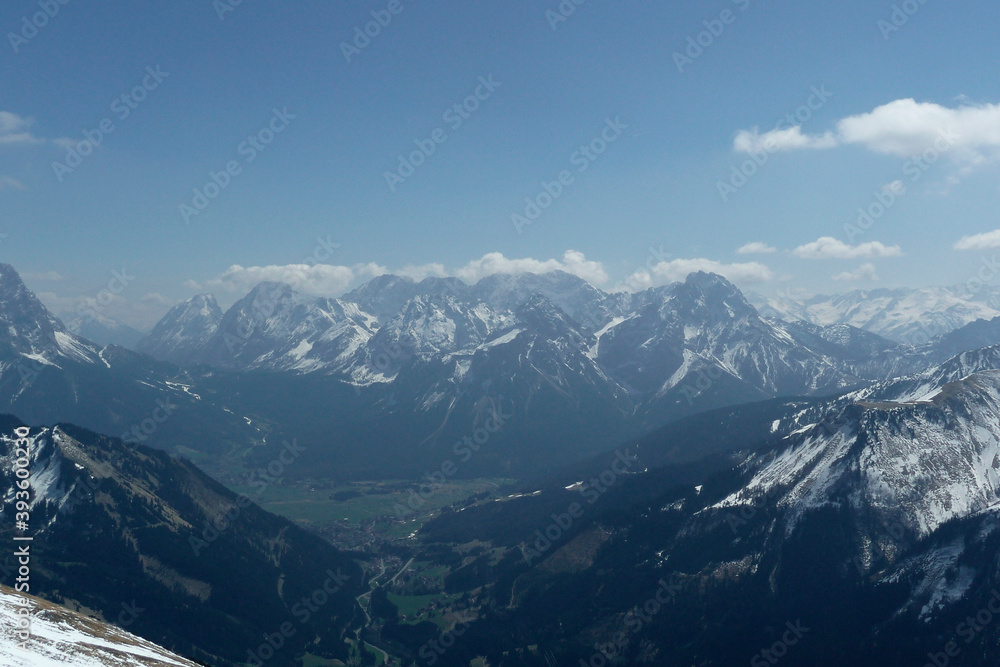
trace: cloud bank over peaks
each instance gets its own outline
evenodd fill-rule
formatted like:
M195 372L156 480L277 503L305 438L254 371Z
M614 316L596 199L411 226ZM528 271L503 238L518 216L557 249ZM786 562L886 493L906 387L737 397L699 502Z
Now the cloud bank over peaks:
M440 263L407 266L396 270L376 263L345 265L296 263L284 265L252 266L232 265L220 275L204 281L188 280L184 286L190 290L218 292L222 295L242 296L262 282L281 282L304 294L337 297L371 278L387 274L400 275L418 281L428 277L456 277L470 285L492 274L548 273L560 271L574 275L599 288L612 291L636 291L684 280L689 273L699 271L717 273L736 283L750 284L770 281L775 278L770 268L758 262L727 263L705 258L665 260L639 268L627 274L622 284L611 286L608 272L601 261L588 259L583 252L571 249L564 252L562 257L542 260L528 257L510 259L500 252L490 252L454 270L448 270ZM755 252L774 252L773 248L760 243Z

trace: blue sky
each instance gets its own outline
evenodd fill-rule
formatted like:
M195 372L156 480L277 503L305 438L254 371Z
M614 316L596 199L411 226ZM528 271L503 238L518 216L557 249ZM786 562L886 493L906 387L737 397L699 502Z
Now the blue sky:
M0 11L0 234L0 258L13 264L51 307L64 312L99 293L124 267L127 279L105 313L137 326L150 326L170 305L203 290L231 303L260 279L286 278L305 291L335 295L382 271L475 278L491 271L570 269L607 289L665 283L694 268L716 269L746 288L772 294L793 288L827 293L869 287L965 283L1000 246L1000 168L1000 18L993 3L895 2L879 0L812 3L750 0L681 3L587 0L562 22L553 20L559 0L268 3L247 0L220 15L221 0L177 0L171 3L9 0ZM562 175L567 182L552 203L519 231L511 218L525 209ZM388 9L399 10L364 48L345 56L343 44ZM70 171L56 167L103 122L114 129ZM872 225L855 234L844 227L886 193L896 200ZM385 178L421 141L435 150L402 181ZM719 190L748 159L763 162L740 188ZM213 172L224 186L198 215L190 214ZM910 159L929 149L948 126L957 134L918 169ZM455 107L475 94L457 125ZM600 155L577 152L593 142ZM54 16L38 18L44 4Z

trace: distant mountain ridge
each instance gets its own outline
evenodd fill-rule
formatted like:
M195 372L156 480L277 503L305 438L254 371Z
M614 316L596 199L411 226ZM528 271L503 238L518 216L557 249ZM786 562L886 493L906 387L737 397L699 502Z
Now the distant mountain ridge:
M454 278L430 278L420 281L384 274L336 300L298 295L288 286L260 285L212 324L211 336L196 327L189 335L173 310L139 348L182 365L204 364L237 372L252 370L328 374L359 386L394 382L404 367L450 367L452 385L461 385L466 372L463 357L481 354L488 358L532 327L518 318L519 308L530 302L565 316L594 368L575 371L588 375L610 395L626 394L636 415L651 415L647 424L729 404L777 396L829 394L923 369L962 351L1000 342L1000 322L965 321L992 312L986 305L970 306L946 290L855 292L828 302L818 297L800 309L781 313L788 321L761 316L779 314L769 301L759 312L733 284L720 276L694 272L685 281L634 293L605 293L572 274L558 271L544 274L490 275L469 286ZM917 344L900 344L870 331L874 326L895 334L926 330L928 319L946 322L947 333ZM191 310L203 296L175 308L176 313ZM830 320L826 325L806 321L808 308L812 319ZM915 313L915 321L904 320L907 309ZM452 393L445 389L436 401Z
M928 287L913 289L887 289L859 290L837 295L819 295L800 300L787 296L769 298L754 294L750 295L751 300L763 316L776 318L791 322L807 322L820 326L847 324L866 330L897 342L919 345L978 320L989 320L1000 317L1000 290L987 288L971 293L965 288Z
M603 292L570 273L493 275L470 286L453 279L380 277L339 299L303 295L281 283L262 283L224 313L212 296L203 294L173 308L138 346L161 361L114 346L102 347L73 335L28 292L11 267L0 270L0 312L11 324L0 335L0 387L9 399L0 408L40 423L66 420L109 433L130 433L211 466L251 465L276 453L281 441L296 438L309 445L304 471L372 476L417 474L447 458L454 444L478 428L499 405L510 417L485 450L461 469L463 475L527 472L595 454L613 442L699 412L776 397L833 395L921 371L964 349L1000 340L1000 322L973 323L923 345L902 345L844 323L824 326L764 318L726 278L708 273L692 273L685 281L632 294ZM184 418L151 421L159 400L177 406Z
M115 320L99 315L78 316L66 321L67 329L74 334L103 346L115 345L129 349L134 349L145 334L129 326Z
M454 279L428 279L419 283L395 276L382 276L337 300L300 296L289 287L271 283L259 286L213 323L210 335L196 318L191 333L186 332L182 315L200 307L198 300L175 308L138 347L164 360L190 365L201 363L233 371L258 370L329 373L354 383L391 382L403 363L454 363L458 355L489 354L531 328L517 316L524 304L564 314L599 375L640 402L660 392L659 400L673 388L691 383L690 373L725 373L754 397L786 392L832 391L857 384L863 380L838 368L836 361L812 351L788 331L764 321L733 285L719 276L693 274L686 282L633 294L606 294L573 275L557 271L549 274L492 275L470 287ZM774 346L770 362L747 358L723 360L723 348L763 342ZM632 354L643 358L640 365L627 358ZM775 374L792 373L795 377L771 377ZM786 367L783 358L797 359Z

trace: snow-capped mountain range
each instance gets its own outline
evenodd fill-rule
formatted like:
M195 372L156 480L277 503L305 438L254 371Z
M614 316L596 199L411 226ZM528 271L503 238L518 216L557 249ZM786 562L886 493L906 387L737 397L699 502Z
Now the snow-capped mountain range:
M212 297L204 294L174 308L140 344L139 349L161 359L189 365L203 364L226 369L332 373L354 383L393 382L404 365L441 363L450 367L452 380L459 384L473 356L493 356L499 349L535 332L519 315L527 304L531 313L545 312L544 320L561 319L571 331L589 373L640 401L665 395L675 388L690 384L685 399L704 390L697 378L717 380L720 375L749 392L748 396L832 391L858 384L862 379L843 369L835 355L844 352L833 336L822 352L814 350L784 324L763 319L732 284L717 275L694 274L685 282L632 295L603 293L573 275L558 272L550 274L493 275L470 287L453 280L429 279L420 283L385 275L338 300L301 296L285 285L263 283L223 315Z
M491 358L534 331L517 315L525 304L532 303L533 312L548 311L547 319L562 317L583 356L576 370L562 368L561 374L583 374L602 386L608 395L626 395L638 414L663 412L669 417L736 402L783 395L821 395L920 370L962 351L1000 341L1000 324L974 319L995 314L986 304L973 305L941 290L859 292L826 301L814 300L796 312L787 308L779 314L792 321L764 317L737 288L720 276L696 272L680 283L635 293L606 293L567 273L492 275L470 286L455 279L429 278L419 283L399 276L381 276L339 299L305 297L286 285L263 283L223 314L210 295L201 295L172 309L138 347L157 358L189 366L201 364L232 371L281 371L330 374L356 386L392 382L418 367L435 367L436 382L450 381L453 390L436 392L442 400L464 384L473 358ZM913 344L901 344L871 332L873 327L898 337L933 326L942 318L947 333ZM764 314L778 314L772 305L763 305ZM488 364L479 359L478 368L489 374Z
M896 342L918 345L978 320L989 320L1000 316L1000 290L979 284L977 291L965 286L951 288L933 287L910 289L887 289L859 290L837 295L819 295L800 300L787 295L770 298L755 294L747 295L762 315L790 322L807 322L821 326L845 324L869 331Z
M64 321L68 330L74 334L103 346L108 345L116 345L133 350L145 334L116 320L97 314L89 313L82 316L76 316Z
M1000 321L977 321L920 345L899 344L849 324L790 323L763 316L734 285L718 275L697 272L681 282L636 293L606 293L568 273L492 275L471 286L454 279L431 278L420 282L385 275L338 299L306 296L281 283L262 283L224 312L211 295L200 295L172 309L139 344L140 355L114 346L102 347L72 334L37 301L9 266L0 271L0 314L8 320L6 347L0 335L0 382L13 398L6 409L39 423L67 419L104 432L125 433L150 416L159 398L181 405L189 417L155 425L154 441L216 457L227 451L254 452L272 434L310 439L321 467L340 457L340 467L433 465L454 442L485 423L485 406L501 406L514 416L496 439L499 445L476 459L477 472L545 465L596 453L608 443L697 412L779 396L825 396L922 371L957 353L1000 342ZM327 445L331 431L342 440L336 455ZM550 424L563 423L569 429L553 440ZM103 386L102 394L77 391L79 386ZM296 398L307 391L311 409Z

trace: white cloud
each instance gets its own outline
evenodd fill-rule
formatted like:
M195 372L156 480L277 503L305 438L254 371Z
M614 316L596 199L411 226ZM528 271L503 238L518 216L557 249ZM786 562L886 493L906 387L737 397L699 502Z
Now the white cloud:
M841 119L836 126L836 132L817 135L804 134L799 127L759 134L757 129L739 132L734 142L734 150L740 152L830 148L839 145L859 145L873 152L908 157L917 155L933 147L946 150L958 161L971 165L979 164L988 159L1000 157L1000 104L964 105L952 108L933 103L921 103L910 98L896 100L868 112Z
M796 126L788 129L776 129L760 135L758 128L740 131L734 140L734 151L746 153L775 152L803 149L828 149L837 146L837 139L829 132L823 135L815 136L806 135L802 133L801 127Z
M155 292L143 294L140 300L143 302L161 306L171 306L175 304L176 300Z
M772 281L774 277L770 269L766 266L757 262L726 264L717 261L702 258L678 259L658 263L648 270L641 270L634 273L625 280L625 288L635 291L682 281L691 273L701 271L719 274L733 282L748 284Z
M899 246L886 246L879 242L870 242L852 246L832 237L821 237L816 241L799 246L792 251L794 256L804 259L850 259L901 256L902 252Z
M882 189L883 194L892 194L898 196L905 194L906 188L902 180L895 180L883 186Z
M367 262L369 263L357 264L350 268L356 278L373 278L390 273L390 270L386 267L373 262ZM342 269L348 267L332 267L336 269ZM317 267L324 265L317 265Z
M38 299L48 308L52 311L63 316L74 314L76 309L79 304L84 302L84 297L67 297L58 295L53 292L48 292L37 291L35 293ZM114 297L119 299L122 297Z
M165 314L165 306L172 306L177 301L171 300L161 303L145 298L133 299L123 295L113 295L105 289L92 294L62 295L49 291L35 293L41 302L65 322L70 322L79 318L96 316L101 319L108 319L123 323L140 330L151 328Z
M19 181L8 176L0 176L0 191L9 189L24 190L25 186Z
M559 270L572 274L597 285L607 282L608 277L600 262L587 260L583 253L571 250L565 252L561 260L553 259L542 261L530 258L509 259L499 252L489 253L453 272L448 272L442 264L410 265L396 271L373 262L349 266L296 264L246 267L234 264L219 276L202 283L192 280L185 281L184 286L192 291L215 290L228 293L245 294L264 281L287 283L301 293L325 296L339 296L362 281L390 273L407 277L419 281L430 276L443 277L454 275L469 283L474 283L483 277L497 273L511 274L529 272L541 274Z
M600 262L587 260L583 253L569 249L564 254L562 260L552 259L542 261L530 258L516 259L509 259L499 252L489 253L477 260L470 262L464 267L455 272L456 276L466 282L473 283L486 276L499 273L503 274L532 273L542 274L560 270L577 276L595 285L607 283L608 276Z
M492 274L545 273L564 271L600 287L608 283L609 277L601 262L587 259L581 251L567 250L560 259L508 258L498 252L489 253L450 273L441 264L433 263L394 270L373 263L344 266L294 264L259 267L232 266L216 278L201 283L191 280L185 282L185 287L193 291L215 291L243 295L263 281L284 282L303 293L326 296L339 296L367 279L390 273L406 276L418 281L429 276L443 277L454 276L470 284ZM684 280L691 272L702 271L717 273L736 283L748 284L772 281L776 278L767 266L756 262L726 264L709 259L676 259L657 263L650 268L637 271L614 289L635 291Z
M195 289L200 290L206 287L232 293L246 293L262 282L280 282L289 284L296 290L308 294L329 296L342 294L359 276L365 275L372 277L386 272L375 264L359 265L355 268L322 264L313 265L301 264L244 267L239 265L233 265L217 278L208 281L204 286L191 282L185 284Z
M436 263L431 263L418 266L407 266L396 272L397 274L411 279L417 282L429 277L446 277L449 275L442 264Z
M741 255L754 254L768 254L776 252L776 248L762 242L751 242L739 248L736 252Z
M873 282L879 280L875 267L872 263L866 263L854 271L847 271L833 276L833 281L850 282L869 281Z
M4 111L0 111L0 144L38 143L42 141L31 134L29 129L33 122L31 119L22 117L10 112Z
M863 145L871 151L908 157L927 150L947 132L953 137L956 148L977 152L984 148L1000 148L1000 105L965 106L954 109L931 103L919 103L912 99L901 99L879 107L871 112L845 118L838 123L838 135L844 143Z
M560 259L508 258L498 252L489 253L452 272L446 271L443 265L434 263L391 270L374 263L345 266L315 265L282 265L259 267L232 266L220 276L202 283L190 280L184 286L194 291L211 290L245 294L263 281L285 282L302 293L329 296L339 296L364 280L388 273L406 276L418 281L429 276L444 277L452 275L470 284L492 274L545 273L562 270L598 286L605 285L610 279L601 262L587 259L580 251L567 250ZM677 259L660 262L649 269L635 272L616 288L634 291L684 280L691 272L702 271L717 273L735 282L747 284L771 281L775 278L768 266L755 262L726 264L708 259Z
M994 230L994 231L967 236L963 237L954 244L953 248L957 250L979 250L990 249L1000 247L1000 230Z

